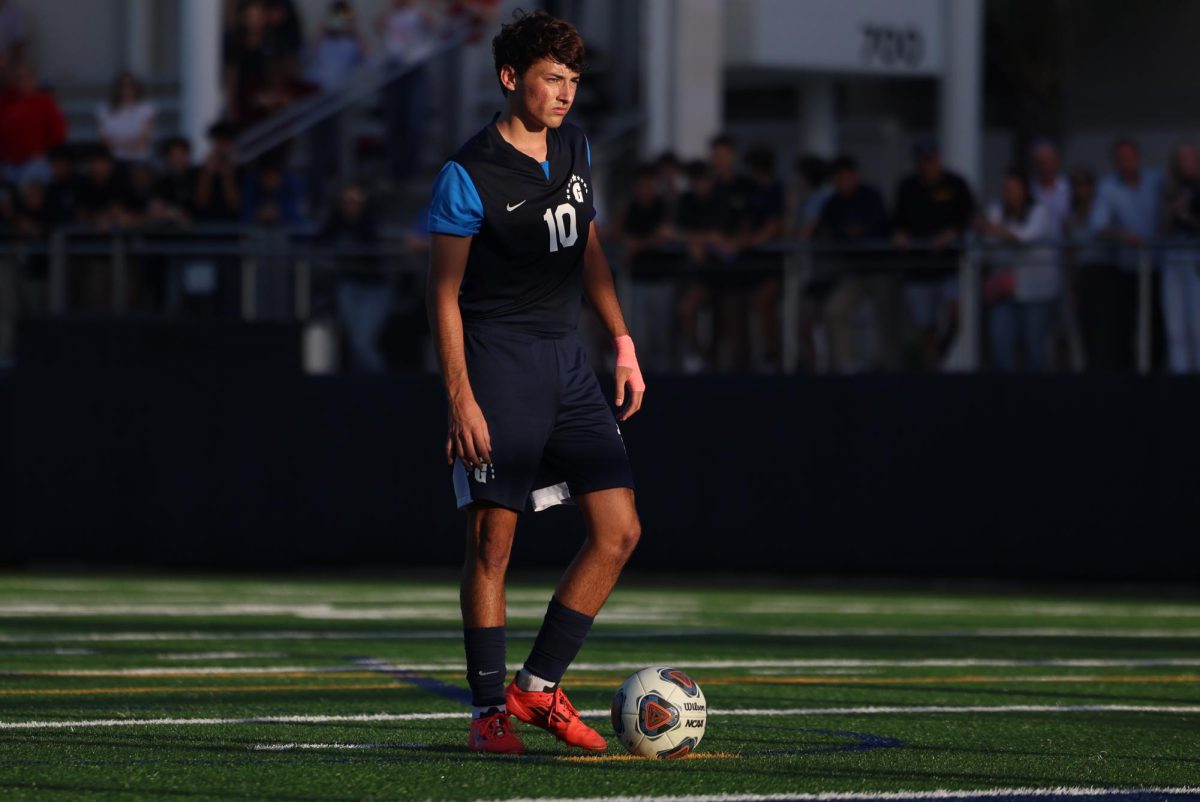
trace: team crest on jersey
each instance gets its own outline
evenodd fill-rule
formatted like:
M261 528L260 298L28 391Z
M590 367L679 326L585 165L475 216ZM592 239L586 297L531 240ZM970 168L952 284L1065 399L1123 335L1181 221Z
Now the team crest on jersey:
M590 191L587 182L574 173L568 183L566 193L568 199L580 204L584 203L585 195Z

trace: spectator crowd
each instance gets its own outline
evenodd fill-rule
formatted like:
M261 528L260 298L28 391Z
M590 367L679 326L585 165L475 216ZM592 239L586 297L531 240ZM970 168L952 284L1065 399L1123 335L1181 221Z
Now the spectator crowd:
M984 365L994 371L1037 373L1068 370L1131 372L1137 368L1139 274L1145 271L1153 288L1148 318L1153 359L1174 373L1200 372L1200 151L1191 143L1177 146L1165 173L1143 163L1139 143L1122 137L1111 146L1112 170L1100 178L1084 166L1064 174L1058 149L1049 139L1034 142L1023 167L1006 171L998 197L981 204L964 178L944 166L937 141L923 137L913 145L913 171L899 182L888 203L882 191L864 179L853 156L799 158L790 181L776 168L771 150L751 147L739 160L736 143L728 135L713 138L708 158L683 164L669 152L635 170L628 200L610 227L623 246L635 288L632 318L651 370L775 372L780 369L780 270L786 252L806 252L802 297L795 323L801 369L817 372L933 370L954 366L961 318L959 265L969 248L982 265Z
M799 343L800 368L815 372L934 370L953 364L961 319L958 268L964 250L982 245L985 366L1000 372L1065 370L1134 371L1140 272L1149 258L1155 290L1152 311L1160 362L1173 372L1200 372L1200 151L1190 143L1177 147L1165 172L1143 164L1138 142L1123 138L1113 144L1111 170L1099 177L1088 167L1065 173L1054 142L1035 141L1020 168L1007 171L998 196L981 203L965 179L944 166L937 141L922 137L913 146L913 170L887 195L862 174L854 157L802 157L786 172L769 147L747 147L724 135L713 138L707 157L684 163L669 152L635 169L619 212L606 222L606 240L617 243L634 281L630 312L643 360L650 371L781 371L785 337ZM0 0L0 233L9 241L44 242L61 226L96 235L180 232L194 226L245 226L264 233L305 227L331 254L342 278L326 294L328 310L341 320L352 365L373 372L386 367L379 345L398 308L420 295L419 285L385 278L381 259L368 255L381 241L379 210L366 184L331 186L342 138L339 119L332 117L312 128L304 161L286 145L246 164L238 158L238 133L307 96L341 90L373 55L402 71L381 95L389 178L399 183L417 176L427 93L424 61L446 31L479 31L495 17L497 0L393 0L374 22L375 38L363 36L352 2L335 0L308 39L293 0L227 0L223 116L212 124L202 158L186 138L162 135L155 106L136 74L121 72L95 113L96 141L68 143L67 121L53 93L43 88L26 58L28 25L11 0ZM161 266L146 260L135 283L135 306L143 310L198 308L234 315L242 282L228 258ZM71 264L70 308L93 312L112 307L111 283L85 259ZM808 254L798 313L783 319L782 260L800 244ZM46 260L34 258L25 267L30 309L46 308ZM402 251L418 255L425 245L419 232L403 239Z

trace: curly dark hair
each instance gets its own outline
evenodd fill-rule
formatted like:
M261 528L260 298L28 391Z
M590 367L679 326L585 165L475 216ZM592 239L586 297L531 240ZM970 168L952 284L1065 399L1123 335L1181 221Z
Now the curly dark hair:
M502 68L506 65L512 66L519 77L524 74L532 64L543 58L563 65L580 74L584 68L585 49L583 39L575 27L570 23L552 16L540 9L529 14L519 9L514 12L514 21L501 26L501 31L492 41L495 68L498 79ZM508 90L501 86L504 95L508 95Z

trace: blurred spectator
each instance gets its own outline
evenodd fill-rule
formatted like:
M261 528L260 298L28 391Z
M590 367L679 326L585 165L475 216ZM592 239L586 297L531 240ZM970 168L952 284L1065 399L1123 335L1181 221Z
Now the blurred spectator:
M212 225L231 225L240 221L242 209L241 187L245 172L236 165L236 126L226 121L219 121L209 128L210 145L208 155L195 173L194 220L198 223ZM226 318L240 315L241 281L239 260L233 256L222 256L209 259L193 259L182 266L179 284L171 289L172 304L178 303L203 315L217 314Z
M255 238L264 251L256 261L256 316L262 319L282 320L292 316L293 274L287 257L288 229L305 222L301 209L303 195L301 182L294 172L286 168L284 153L277 151L260 157L243 182L241 223L258 227Z
M957 250L975 214L975 200L967 183L961 176L944 169L939 146L935 140L927 137L917 142L913 150L916 172L903 179L898 187L895 207L894 240L897 248L906 251L918 248L924 252L919 259L908 262L917 270L908 274L905 291L911 317L918 334L925 366L933 369L941 364L943 338L950 333L957 294Z
M379 373L386 371L386 363L380 344L380 338L394 305L395 289L390 276L383 271L383 260L373 252L379 247L379 232L365 190L356 183L342 189L337 206L317 236L318 243L329 247L336 256L336 310L344 330L351 369L356 372Z
M192 150L190 141L185 137L175 136L164 141L161 147L162 157L162 168L157 180L155 191L158 208L157 217L164 222L173 222L177 224L185 224L190 221L196 201L197 181L197 171L192 164Z
M798 181L793 197L794 221L794 235L801 240L811 239L822 210L827 200L832 196L834 189L830 182L831 174L830 165L824 158L809 154L798 158L795 165L795 171Z
M78 184L76 200L76 222L90 225L97 232L106 232L119 225L122 218L123 188L119 182L116 164L109 150L104 145L96 145L87 153L85 173Z
M160 222L160 206L157 202L156 187L157 175L149 162L139 162L130 165L123 181L120 202L119 220L122 227L128 229L137 229Z
M309 60L308 77L324 93L336 92L346 84L365 59L366 49L359 35L352 7L344 0L338 0L331 4ZM314 126L309 139L308 167L310 202L313 208L320 208L328 180L337 175L341 150L341 116L336 114Z
M46 185L37 179L29 179L20 189L13 212L14 228L19 236L33 240L44 240L56 222L53 215L53 210L49 204L49 193Z
M66 141L67 127L65 118L55 98L48 92L39 89L32 68L26 63L19 63L13 70L11 84L0 97L0 162L5 180L20 187L26 180L34 179L46 182L50 180L50 169L45 157L46 152Z
M76 172L75 151L70 145L61 145L50 150L47 155L51 173L51 178L47 191L47 203L52 227L75 222L79 185L79 178Z
M1072 366L1077 371L1083 370L1086 364L1086 356L1082 328L1081 292L1085 290L1083 278L1093 265L1102 265L1111 261L1107 248L1096 243L1090 232L1089 227L1096 191L1096 176L1090 168L1078 167L1070 172L1071 201L1070 210L1064 226L1064 233L1069 246L1065 253L1065 266L1067 297L1066 312L1069 318L1067 330L1070 339Z
M728 269L736 253L735 245L724 233L723 229L728 215L725 203L718 197L711 168L704 161L693 161L686 166L689 189L681 196L677 212L676 224L684 244L690 281L680 300L679 313L684 335L683 370L689 373L699 372L711 366L715 355L715 334L706 338L702 336L700 316L702 311L714 301L714 281L707 269L715 265Z
M1045 373L1049 363L1050 343L1055 326L1061 285L1060 269L1054 243L1059 239L1059 221L1048 204L1034 199L1026 175L1011 169L1004 178L1001 200L990 205L980 226L982 234L996 242L1013 246L992 252L990 259L992 263L984 288L984 297L989 306L989 331L992 368L1009 374L1021 368L1026 372Z
M832 290L826 308L833 369L846 374L865 369L863 352L855 335L855 320L864 304L869 302L875 315L881 366L891 370L899 368L898 344L900 339L900 283L894 275L862 272L864 268L879 261L877 253L851 251L820 258L822 263L832 265ZM882 242L887 234L887 215L882 195L873 187L863 183L857 163L847 155L833 161L832 170L834 192L824 204L813 231L813 240L818 243L860 248Z
M743 371L749 367L749 350L748 292L760 276L747 268L747 261L738 259L748 223L748 204L751 188L749 180L737 172L737 146L731 136L722 134L710 140L710 167L715 201L720 215L720 238L709 244L710 255L720 254L720 259L708 262L713 267L724 265L724 269L713 270L706 275L711 292L710 301L715 311L714 332L713 368Z
M759 323L760 367L769 372L779 371L782 365L782 351L780 313L782 255L777 251L759 250L777 242L784 233L785 197L783 186L776 173L774 153L767 147L757 147L748 152L745 161L749 174L745 186L745 210L739 244L743 251L740 257L740 271L747 273L751 288L749 300L754 319Z
M123 72L116 79L112 87L108 103L95 109L100 137L119 163L146 162L151 156L155 133L156 110L154 104L144 99L144 87L131 72Z
M248 104L242 111L241 125L250 126L267 119L277 112L318 91L316 86L303 78L298 62L292 59L276 60L268 65L263 83L257 85L248 100ZM283 148L290 151L290 143L286 143Z
M403 181L412 175L417 167L423 143L428 80L426 67L422 63L434 49L436 22L423 5L412 0L392 0L391 4L379 17L377 25L386 57L396 66L411 68L385 88L384 93L388 149L393 180Z
M28 25L25 13L10 0L0 0L0 62L15 65L24 60L26 47L29 40Z
M111 238L121 224L123 212L122 201L123 189L119 182L116 164L106 146L98 144L91 147L85 155L83 173L77 184L75 211L76 222L92 231L92 243L111 244ZM112 304L112 262L105 254L71 259L69 266L69 295L72 307L78 311L93 312L110 311Z
M682 164L675 153L671 151L664 151L654 162L656 189L656 193L663 201L669 219L673 220L676 214L679 200L686 188L687 183Z
M1166 327L1169 369L1173 373L1200 373L1200 254L1196 250L1200 245L1200 153L1193 143L1178 145L1173 154L1164 212L1166 218L1164 234L1169 239L1183 246L1166 252L1162 278L1161 299Z
M256 93L267 83L269 70L279 55L270 37L268 11L265 0L246 0L238 10L234 27L226 33L224 48L224 78L227 114L233 120L244 124L251 114Z
M1033 177L1032 186L1033 200L1044 205L1057 226L1062 227L1070 212L1071 202L1070 183L1061 170L1061 163L1057 147L1049 139L1037 139L1030 150Z
M242 209L241 194L242 172L235 162L236 138L236 129L232 124L223 121L215 124L209 129L210 147L208 155L196 174L194 206L195 216L198 221L217 223L235 222L240 219Z
M300 225L303 221L301 183L295 174L286 168L279 154L273 153L262 157L244 180L241 196L242 201L241 218L242 223L267 227Z
M669 369L673 350L672 335L674 327L673 312L676 288L674 278L677 259L672 255L664 254L661 247L671 239L670 220L666 201L658 192L657 167L645 163L639 167L634 180L632 196L621 221L619 235L632 272L634 286L632 323L641 358L649 370L662 371Z
M1138 247L1154 239L1159 229L1164 180L1160 173L1142 165L1139 145L1131 139L1121 139L1113 147L1114 171L1100 180L1089 224L1090 234L1114 246L1107 264L1094 264L1080 275L1080 313L1089 370L1131 372L1135 366L1134 336L1137 323L1137 272L1140 255Z
M264 4L268 36L274 58L281 60L298 60L304 44L304 26L293 0L263 0Z

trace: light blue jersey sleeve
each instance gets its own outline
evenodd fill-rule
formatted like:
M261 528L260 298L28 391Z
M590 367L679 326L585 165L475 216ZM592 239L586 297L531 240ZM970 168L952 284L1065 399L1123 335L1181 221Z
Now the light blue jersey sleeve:
M429 232L465 236L473 236L480 230L484 216L484 208L478 192L464 168L454 161L447 161L435 180L428 217Z

